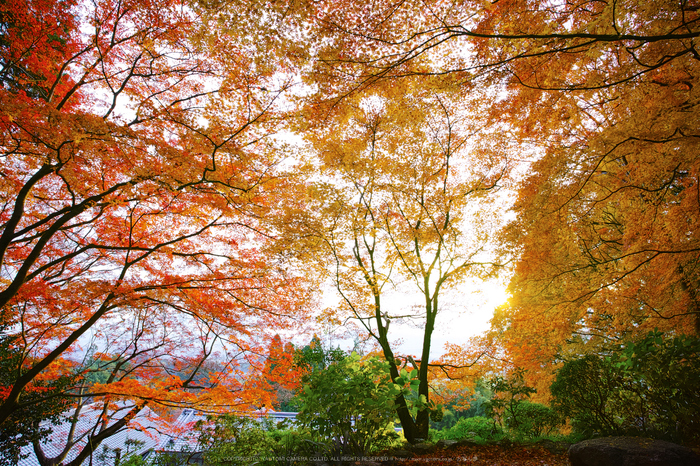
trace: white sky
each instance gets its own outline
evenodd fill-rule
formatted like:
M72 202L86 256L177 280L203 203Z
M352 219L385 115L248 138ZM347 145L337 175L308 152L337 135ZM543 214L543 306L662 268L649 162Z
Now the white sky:
M445 343L466 345L471 337L482 334L487 330L495 308L504 303L507 299L505 280L495 279L488 281L473 279L464 281L456 286L454 290L445 290L440 296L440 307L431 343L431 361L446 353ZM422 320L416 320L416 325L393 321L389 328L389 336L396 354L419 356L422 350L423 334ZM390 314L402 314L413 306L423 306L423 294L394 292L382 294L382 307ZM353 347L353 341L338 337L343 328L327 328L316 333L326 346L339 346L347 351ZM332 290L328 290L323 300L326 307L337 306L337 298ZM293 339L294 344L302 346L307 344L313 335L302 334Z
M477 280L470 282L465 282L459 286L459 290L447 292L442 298L441 309L438 314L431 344L431 360L445 354L444 344L448 342L454 344L465 345L470 337L482 334L489 329L489 322L493 315L494 309L505 302L507 298L504 285L495 280L484 282ZM395 336L403 336L403 342L399 347L402 352L416 356L420 355L422 349L423 329L409 326L402 326L398 329L391 328Z

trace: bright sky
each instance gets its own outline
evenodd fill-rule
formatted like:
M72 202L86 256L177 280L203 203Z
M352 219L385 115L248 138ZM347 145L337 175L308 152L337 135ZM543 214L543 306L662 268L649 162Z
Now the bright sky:
M484 333L489 327L489 322L493 315L494 309L505 302L507 298L505 286L496 280L483 282L477 280L471 283L465 282L459 287L459 291L452 291L443 295L441 308L437 317L436 328L432 337L431 352L431 358L436 358L445 353L444 345L448 342L454 344L465 345L470 337ZM403 326L394 334L403 336L403 342L400 347L401 352L418 356L422 350L423 328Z
M494 309L505 302L507 297L503 280L494 279L486 282L474 278L474 280L461 282L454 290L445 291L440 297L440 307L431 344L431 359L435 359L446 353L444 346L447 342L464 346L471 337L482 334L489 328L489 322L493 315ZM389 328L391 343L399 343L393 347L397 353L419 356L422 350L423 326L393 321ZM403 314L407 309L423 305L422 294L396 293L385 293L382 297L382 307L392 314ZM340 346L347 351L353 347L353 341L340 339L332 329L326 329L325 333L317 333L326 346ZM334 293L330 290L324 301L324 306L333 307L337 304L336 298L329 296ZM311 335L301 335L293 343L301 345L307 344ZM416 324L421 324L425 321L416 320Z
M508 300L506 289L509 277L505 276L485 281L477 278L467 279L442 290L439 297L439 310L431 343L431 360L437 359L446 353L445 344L467 345L469 338L485 333L490 328L490 321L496 308ZM405 281L392 290L388 287L382 291L382 310L392 315L416 314L424 309L424 295L419 292L413 282ZM395 352L419 357L422 352L424 319L415 319L415 325L406 322L392 321L389 330L389 337ZM496 206L489 211L491 222L483 227L490 230L490 236L514 216L508 210L514 199L509 189L502 189L497 195ZM352 349L353 341L343 340L333 335L331 329L326 329L325 334L317 333L326 345L336 346L340 345L343 349ZM322 299L324 308L337 308L340 299L334 289L328 289ZM304 342L294 340L295 344L306 344L311 337L303 334ZM487 261L496 259L486 252L481 259ZM392 278L400 282L400 273L396 271ZM469 235L470 229L467 225L465 229L465 242Z

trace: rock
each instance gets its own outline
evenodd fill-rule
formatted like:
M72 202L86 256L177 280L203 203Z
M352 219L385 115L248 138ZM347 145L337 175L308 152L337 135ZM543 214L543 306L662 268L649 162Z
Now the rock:
M460 447L477 447L482 445L472 440L466 439L464 440L460 440L456 445Z
M439 448L447 448L451 446L456 445L458 442L456 440L446 439L442 439L437 442L436 445Z
M572 445L569 449L569 458L572 466L700 466L700 457L690 449L679 445L664 441L631 437L609 437L588 440Z
M423 453L428 452L434 448L434 446L430 444L425 442L420 442L422 443L417 443L411 446L411 449L415 452L419 453Z

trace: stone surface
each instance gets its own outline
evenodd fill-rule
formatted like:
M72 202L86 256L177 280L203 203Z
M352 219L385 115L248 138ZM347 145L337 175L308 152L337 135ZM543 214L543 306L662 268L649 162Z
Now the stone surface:
M412 444L411 450L418 453L424 453L430 451L435 448L434 447L434 446L430 444L425 442L420 442L422 443L417 443L413 445Z
M569 458L572 466L700 466L700 457L690 449L673 443L657 440L632 437L608 437L588 440L572 445L569 449Z
M482 445L470 439L465 439L467 440L461 440L455 445L460 446L474 447Z
M439 448L446 448L457 444L458 443L456 440L446 439L440 439L435 445Z

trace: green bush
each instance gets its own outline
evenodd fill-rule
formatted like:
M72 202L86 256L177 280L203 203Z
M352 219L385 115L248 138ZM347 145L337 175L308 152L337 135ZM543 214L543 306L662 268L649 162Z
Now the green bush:
M502 436L502 431L491 419L484 417L473 417L469 418L461 418L453 427L439 432L438 437L442 439L456 440L480 438L486 440L494 439L498 437Z
M273 463L263 459L271 456L275 446L274 440L270 438L264 428L257 422L248 418L231 415L224 415L216 417L208 417L207 422L199 422L196 429L200 431L199 442L206 464L214 465L241 466L252 464L254 457L256 464L265 465Z
M318 452L323 446L318 443L313 433L303 428L286 428L283 423L277 424L273 422L259 421L232 415L209 417L206 422L200 422L196 427L199 433L198 440L199 446L196 450L202 453L174 452L158 455L151 463L155 466L177 466L196 463L200 457L204 459L204 464L210 466L234 466L254 464L261 466L295 466L308 464L307 458L318 456Z
M638 435L664 439L685 443L695 443L700 441L700 362L700 339L686 336L666 336L655 330L639 341L627 343L613 350L608 357L588 355L566 363L559 372L551 388L556 408L564 415L570 417L576 431L588 435Z
M605 435L612 435L620 433L622 419L619 415L618 408L622 401L620 397L622 384L621 376L610 361L595 355L587 355L575 360L567 362L558 372L555 380L551 386L554 408L566 417L571 418L574 430L588 437L598 434Z
M293 429L274 429L268 432L268 436L272 441L272 452L271 456L279 459L275 464L282 465L287 465L306 464L305 460L294 460L291 458L307 458L316 456L318 449L318 445L314 440L314 434L307 429L299 428Z
M356 353L331 364L324 369L311 372L302 379L303 386L298 395L303 405L297 416L297 422L317 435L320 442L326 442L330 456L343 455L361 456L390 444L399 436L394 432L392 421L395 415L394 400L402 389L390 381L387 363L376 358L363 361Z
M486 415L502 425L506 417L510 417L511 421L511 428L517 429L519 420L515 414L518 406L526 401L536 390L526 385L524 379L524 371L520 369L513 372L508 377L498 376L491 378L488 382L492 391L493 395L490 400L483 403Z
M438 431L452 428L460 419L481 416L486 416L486 405L493 395L486 381L479 379L473 388L461 390L461 392L454 392L449 394L451 400L445 403L442 410L443 416L439 423L431 419L430 424L430 428ZM461 407L466 399L470 408L465 409Z
M521 435L532 438L539 437L550 434L559 426L563 424L561 417L551 408L545 405L523 401L515 406L513 411L508 411L504 421L506 426Z

